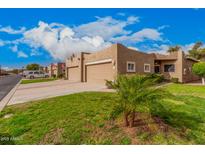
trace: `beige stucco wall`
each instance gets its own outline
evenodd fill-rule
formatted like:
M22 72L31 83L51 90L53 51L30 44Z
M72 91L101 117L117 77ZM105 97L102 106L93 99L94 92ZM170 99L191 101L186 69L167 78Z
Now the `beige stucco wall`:
M192 73L192 65L197 62L190 60L187 59L183 51L178 51L178 52L173 53L177 55L177 59L175 60L169 60L161 61L161 67L162 73L166 79L177 78L180 80L178 81L183 83L192 81L200 79L197 76ZM174 64L175 66L175 72L164 72L164 65L166 64Z
M168 60L164 61L161 61L161 64L160 69L162 74L164 75L165 79L178 78L180 78L180 73L181 69L178 67L177 66L177 60ZM164 65L168 65L166 64L174 64L175 66L175 72L164 72Z
M78 76L81 76L81 62L82 58L81 57L81 53L80 53L78 54L73 57L71 58L73 59L70 58L66 60L66 65L65 74L67 79L69 79L68 75L69 77L69 68L74 68L74 67L79 70L75 72L79 72ZM75 76L77 76L76 74Z
M200 78L192 73L192 67L194 63L197 63L195 61L187 59L184 59L183 62L183 67L182 74L183 82L188 82L193 81L201 79Z
M117 74L117 69L116 65L117 57L117 44L115 44L111 46L110 47L95 53L89 54L84 55L84 62L83 77L83 81L86 81L86 70L87 68L86 63L89 63L101 61L109 59L112 59L112 63L111 61L113 68L112 66L112 70L110 70L110 74L111 72L113 76L113 80ZM94 69L98 72L95 73L100 76L101 74L103 77L103 72L101 67L98 68L100 69ZM94 64L97 65L102 65L100 64Z
M108 67L110 68L109 72L113 75L114 80L118 73L121 74L130 74L127 70L127 62L134 62L135 64L136 69L135 73L143 74L148 72L144 72L144 64L150 64L151 69L150 73L154 73L154 63L157 57L153 54L149 54L130 49L122 45L118 44L115 44L103 50L93 53L90 54L86 53L81 53L73 57L72 59L66 60L66 66L67 70L71 67L76 67L80 70L75 72L79 72L79 74L75 74L76 76L80 76L81 82L86 82L86 75L87 69L86 71L88 65L95 65L95 73L92 74L96 75L96 78L105 74L104 67L100 66L103 63L93 64L89 64L91 63L111 59L111 63L112 67ZM163 55L162 59L159 59L161 64L160 63L160 68L161 72L165 77L167 79L171 79L172 77L180 79L179 80L179 82L186 82L198 79L199 78L195 76L190 72L192 71L186 71L186 74L184 74L184 69L190 70L190 68L194 62L195 61L188 60L185 58L185 54L181 51L177 52L173 52L171 56L166 56L167 58L172 57L171 60L166 60ZM175 72L164 72L164 65L166 64L174 64L175 66ZM67 71L66 73L66 77L68 75ZM109 78L110 80L110 75Z
M81 61L77 58L81 58L80 57L81 54L76 54L78 55L74 55L76 56L72 58L72 61L71 58L67 59L66 62L66 67L68 67L79 66L80 62Z
M134 73L138 73L143 74L147 72L144 72L144 64L150 64L150 73L154 73L154 55L152 54L150 54L139 52L138 51L127 48L121 45L118 45L117 60L117 67L118 73L123 74L132 74L128 72L127 71L127 63L128 61L133 62L135 62L136 72Z
M180 51L172 53L176 55L176 60L162 60L161 63L161 73L164 75L165 79L178 78L179 80L179 82L183 82L182 73L183 61L182 61L184 54L182 51ZM166 65L167 64L174 64L175 66L175 71L173 72L164 72L164 65Z
M75 66L77 67L71 67L67 68L68 78L68 80L72 81L76 81L80 82L81 80L80 74L81 72L80 73L81 69L80 71L79 67Z
M114 73L113 66L111 62L106 62L108 63L104 63L97 65L87 65L86 68L86 81L89 82L94 83L105 84L105 80L114 80ZM98 72L100 71L101 73Z

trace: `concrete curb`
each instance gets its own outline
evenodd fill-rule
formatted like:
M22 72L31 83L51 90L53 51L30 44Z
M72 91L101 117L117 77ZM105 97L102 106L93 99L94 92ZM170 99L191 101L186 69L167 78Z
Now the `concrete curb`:
M9 93L0 101L0 113L4 108L9 102L12 97L16 91L16 90L20 84L22 79L16 84L16 86L12 89L11 89Z

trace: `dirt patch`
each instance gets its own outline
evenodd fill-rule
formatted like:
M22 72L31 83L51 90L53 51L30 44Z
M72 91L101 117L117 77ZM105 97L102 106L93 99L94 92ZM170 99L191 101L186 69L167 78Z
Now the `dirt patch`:
M113 122L107 121L109 122L105 122L103 127L98 127L91 125L89 125L85 126L91 130L92 130L89 135L89 138L90 140L88 144L109 144L116 145L121 144L121 141L125 134L122 130L121 132L121 128L119 128L117 124L113 124Z
M161 118L157 117L152 117L154 121L159 127L159 129L165 133L168 133L169 129L169 126L166 124L165 123Z
M63 129L61 128L57 128L55 129L54 129L45 135L43 139L41 140L39 144L43 145L44 144L52 144L56 145L61 144L61 134L63 133Z
M145 133L150 137L158 134L159 133L163 133L167 137L170 132L174 132L175 130L167 124L159 117L153 116L153 117L145 113L136 113L136 118L134 123L134 127L130 128L131 127L124 127L122 123L118 125L131 140L132 142L132 144L139 144L141 143L139 139L138 140L138 135L142 135L140 134ZM145 144L150 144L148 140Z
M131 128L127 127L122 127L122 130L126 133L124 134L128 134L127 135L131 140L131 144L135 144L133 145L139 144L139 143L136 137L136 132L137 132L135 127Z

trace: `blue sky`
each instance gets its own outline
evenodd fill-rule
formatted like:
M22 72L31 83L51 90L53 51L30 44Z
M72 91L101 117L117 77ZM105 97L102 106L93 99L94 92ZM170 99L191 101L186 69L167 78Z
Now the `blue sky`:
M166 52L169 45L181 45L186 52L196 41L200 41L205 42L205 9L0 9L0 66L12 68L20 68L29 63L39 63L42 65L46 65L52 62L63 61L65 58L73 53L77 53L81 51L87 51L94 52L109 46L113 43L121 43L129 47L135 48L145 52Z

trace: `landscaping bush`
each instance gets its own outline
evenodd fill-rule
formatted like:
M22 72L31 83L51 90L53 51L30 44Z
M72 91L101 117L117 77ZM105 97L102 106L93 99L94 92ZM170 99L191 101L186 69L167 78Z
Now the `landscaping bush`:
M129 127L133 127L137 115L135 114L138 112L144 111L146 109L148 113L149 111L149 107L151 107L150 104L155 105L153 104L158 104L168 93L163 89L160 87L154 86L157 84L155 78L148 77L143 75L130 75L132 76L126 75L119 75L114 83L106 82L109 84L115 89L116 89L118 97L119 100L117 101L112 113L113 118L115 118L118 114L122 113L124 117L124 122L126 127L131 126Z
M56 75L54 74L53 73L52 78L56 78Z
M194 74L195 74L201 77L202 79L202 84L205 85L205 62L198 62L200 63L195 63L192 68Z
M175 83L179 83L179 79L177 78L172 77L171 80L171 82Z
M64 74L62 74L64 73L60 74L59 73L58 78L64 78Z
M150 74L148 74L147 77L151 79L155 80L156 83L160 83L164 81L165 81L164 76L162 74L152 73Z
M108 89L113 89L113 85L112 87L113 84L113 81L109 80L104 80L107 82L105 84Z

